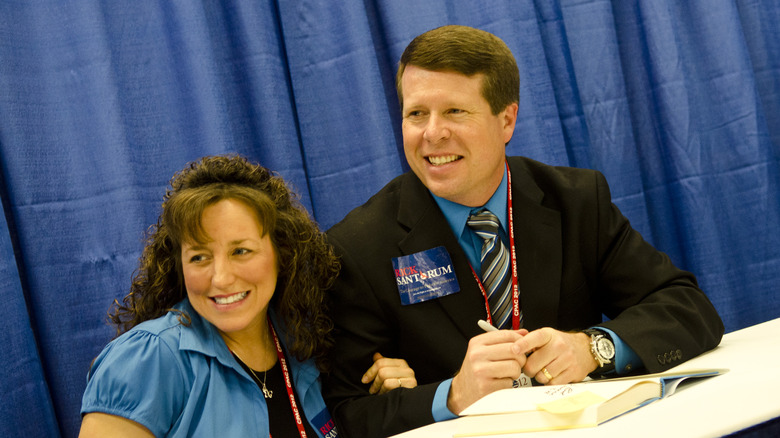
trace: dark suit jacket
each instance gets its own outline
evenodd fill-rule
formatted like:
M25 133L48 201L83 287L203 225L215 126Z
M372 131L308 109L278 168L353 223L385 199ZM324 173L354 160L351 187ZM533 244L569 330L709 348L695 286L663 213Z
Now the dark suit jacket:
M323 393L342 435L355 438L391 435L433 422L431 406L438 383L455 375L463 361L469 339L482 332L476 321L487 318L484 299L475 281L466 256L430 193L412 172L396 177L370 200L328 231L328 237L342 259L342 273L332 291L332 308L337 331L332 357L333 371L323 379ZM602 322L602 313L611 320L600 324L616 332L641 358L647 371L659 373L718 345L724 330L720 317L691 274L676 268L667 256L646 243L612 203L605 178L598 171L550 166L519 156L508 159L511 172L520 295L526 329L532 330L547 326L562 330L579 330ZM461 292L420 303L402 306L391 260L395 257L419 252L444 245L451 256ZM394 390L384 395L369 395L360 379L377 351L385 356L405 358L416 373L418 388Z

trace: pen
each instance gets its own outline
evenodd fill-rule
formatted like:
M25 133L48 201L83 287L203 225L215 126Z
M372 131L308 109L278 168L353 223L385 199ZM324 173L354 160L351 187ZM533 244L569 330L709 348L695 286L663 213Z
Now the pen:
M479 319L477 323L478 325L483 331L488 332L499 330L486 321Z

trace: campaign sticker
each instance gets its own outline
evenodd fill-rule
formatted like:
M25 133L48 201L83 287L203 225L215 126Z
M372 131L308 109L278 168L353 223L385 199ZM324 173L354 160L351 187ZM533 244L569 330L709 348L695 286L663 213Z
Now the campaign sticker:
M323 409L319 414L314 417L311 421L312 424L319 429L320 433L326 438L338 438L338 433L336 427L327 409Z
M446 296L460 291L458 282L455 274L450 256L443 245L432 249L392 259L393 267L402 305L408 305Z

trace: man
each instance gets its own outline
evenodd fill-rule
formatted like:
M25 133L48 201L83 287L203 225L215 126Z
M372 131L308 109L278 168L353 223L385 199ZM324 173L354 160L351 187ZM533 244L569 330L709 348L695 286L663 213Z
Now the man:
M324 394L341 432L350 437L386 436L453 417L484 394L533 379L540 384L563 384L601 375L664 371L718 345L724 329L718 314L691 274L675 268L668 257L644 241L612 203L605 178L597 171L549 166L523 157L505 157L505 147L515 128L519 95L519 74L514 58L504 42L488 32L461 26L444 26L416 37L403 52L397 75L397 88L402 111L404 151L412 172L401 175L327 232L342 261L342 272L332 294L336 329L333 371L324 381ZM405 389L403 379L386 379L385 383L403 388L372 397L360 378L377 350L384 356L404 357L415 371L419 386ZM485 318L503 330L484 332L476 322ZM493 234L480 226L497 221L501 226Z

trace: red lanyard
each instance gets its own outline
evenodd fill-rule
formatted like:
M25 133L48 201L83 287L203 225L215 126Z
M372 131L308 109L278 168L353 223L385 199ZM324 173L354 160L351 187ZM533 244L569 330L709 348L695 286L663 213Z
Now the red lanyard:
M507 200L508 222L512 271L512 302L513 306L512 323L513 330L518 330L520 325L519 291L515 244L514 241L514 232L512 199L511 182L511 173L507 163L505 163L507 174ZM488 322L492 325L492 317L489 305L487 294L481 280L472 267L472 272L482 293L484 298Z
M280 342L269 317L268 319L268 324L275 343L279 362L281 366L289 400L299 433L301 438L305 438L307 437L300 412L296 402L291 379L286 360Z

